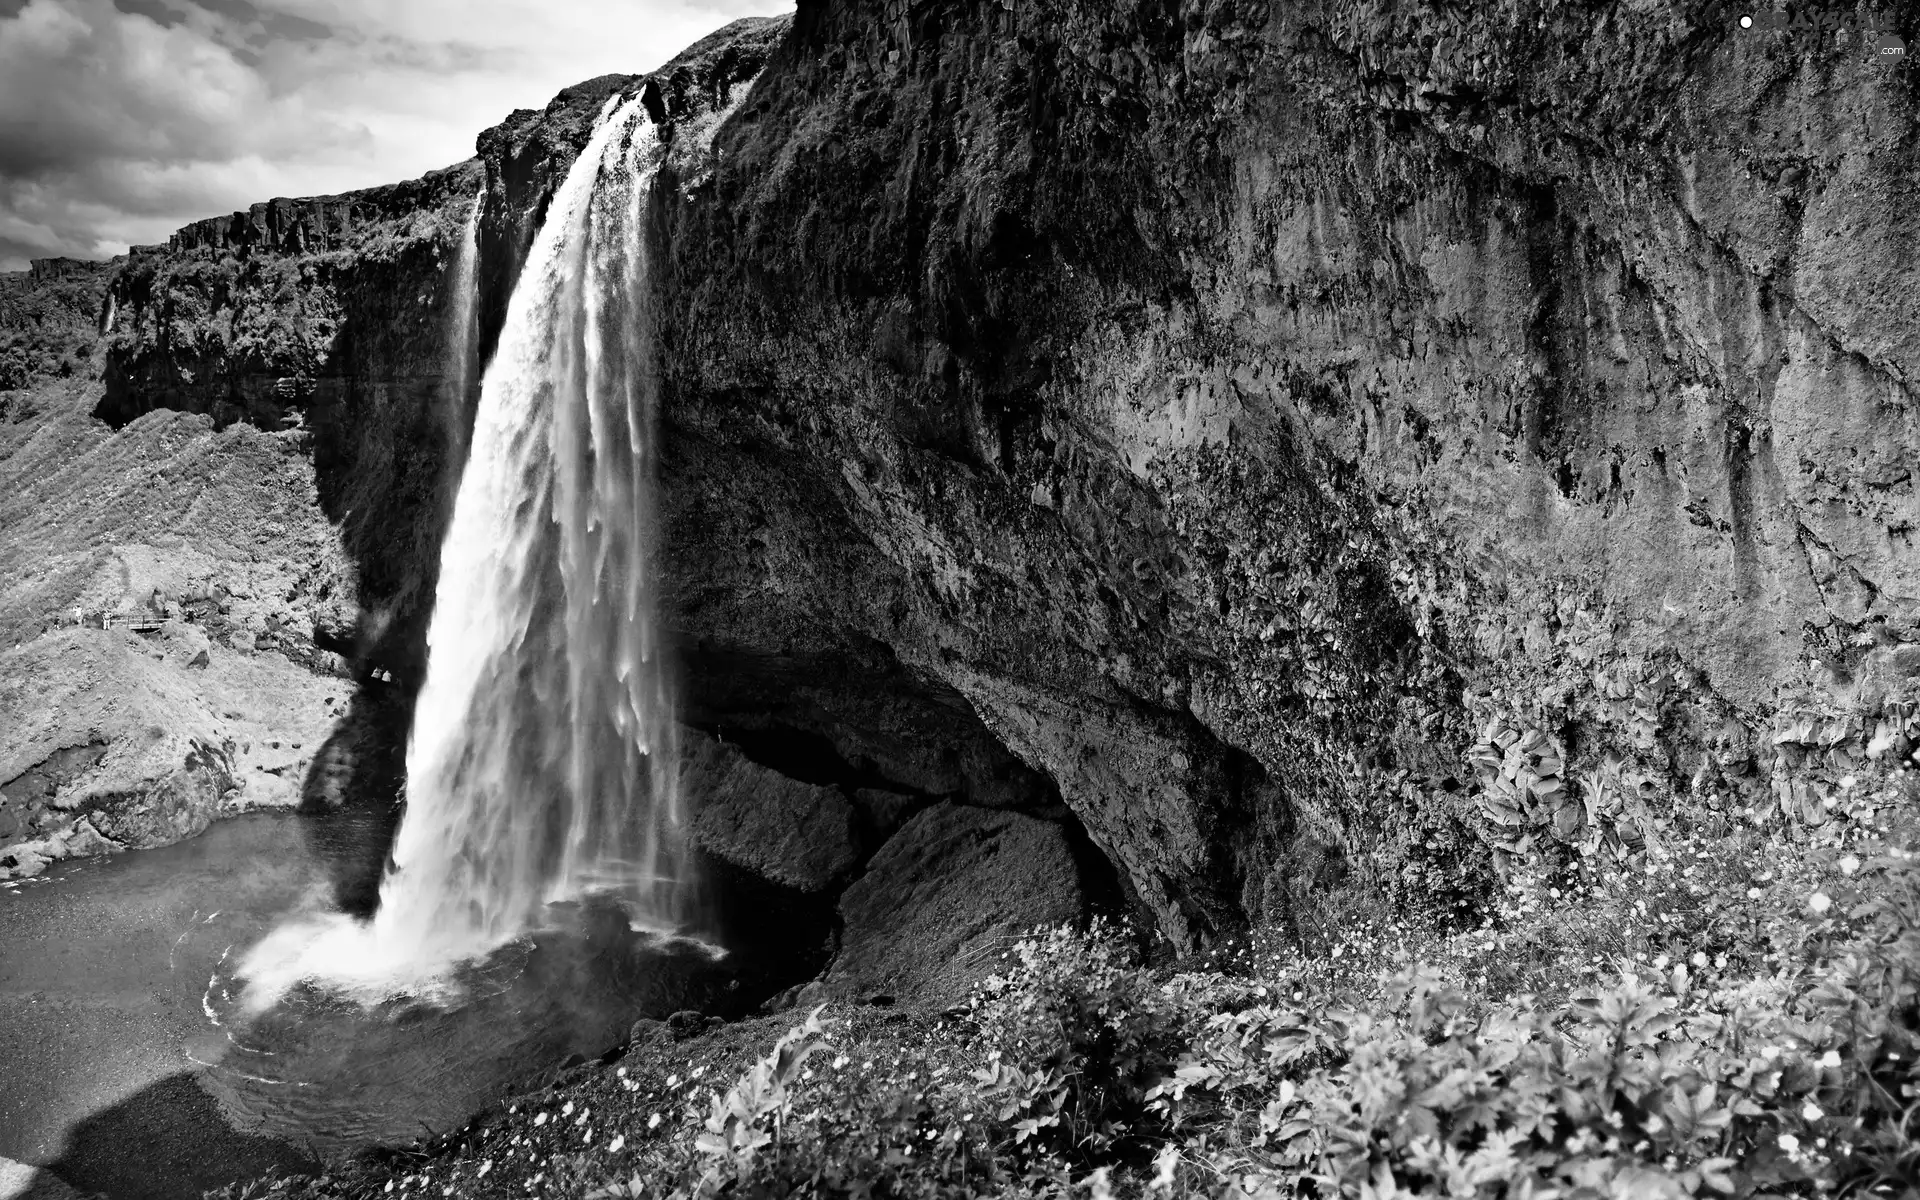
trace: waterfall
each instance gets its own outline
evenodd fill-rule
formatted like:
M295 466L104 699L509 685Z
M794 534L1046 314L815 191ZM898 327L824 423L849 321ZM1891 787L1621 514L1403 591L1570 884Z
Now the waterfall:
M486 194L484 182L474 197L448 276L448 303L446 318L447 371L442 390L441 414L449 465L443 475L452 499L467 452L467 416L478 365L478 305L479 230Z
M334 918L274 934L248 956L250 1006L264 1004L300 977L408 991L545 923L550 904L594 895L622 902L635 929L676 930L690 917L690 867L684 844L669 680L653 615L651 475L655 392L641 215L661 146L639 103L615 98L554 197L510 301L498 346L483 378L471 444L443 551L424 685L417 702L407 758L408 798L377 914L365 926Z
M650 609L647 474L653 393L642 295L646 256L639 228L655 135L634 101L603 121L555 197L511 301L498 349L484 379L471 452L446 544L429 643L429 666L408 753L409 801L375 927L379 933L427 948L450 938L480 952L533 926L548 902L608 888L625 893L643 920L672 926L680 867L674 836L679 820L671 713Z

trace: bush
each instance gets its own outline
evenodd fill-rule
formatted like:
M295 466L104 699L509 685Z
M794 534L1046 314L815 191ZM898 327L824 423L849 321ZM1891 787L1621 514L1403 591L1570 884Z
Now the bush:
M1018 945L1011 969L984 984L965 1019L984 1062L910 1094L881 1087L867 1096L798 1080L794 1072L824 1034L815 1022L794 1031L713 1110L703 1148L728 1168L704 1174L693 1193L955 1195L1007 1190L1064 1196L1076 1189L1219 1195L1389 1197L1905 1195L1920 1166L1912 1135L1920 1089L1920 867L1898 851L1869 862L1840 860L1841 887L1814 894L1796 925L1795 965L1758 978L1703 980L1701 967L1619 964L1604 983L1569 1001L1493 1003L1427 970L1409 969L1386 978L1377 1003L1307 989L1298 975L1199 973L1163 977L1133 963L1112 929L1044 931ZM791 1126L771 1113L807 1108Z
M1010 1131L1014 1147L1044 1148L1076 1160L1096 1163L1123 1156L1162 1131L1144 1103L1150 1089L1168 1073L1200 1017L1182 988L1158 985L1149 974L1132 966L1130 950L1111 927L1098 922L1085 936L1058 928L1018 943L1014 969L988 979L971 1007L988 1049L988 1064L976 1073L983 1100Z
M1920 875L1911 856L1891 855L1855 870L1854 906L1844 918L1826 919L1835 899L1819 892L1804 928L1815 968L1704 992L1685 965L1649 978L1625 970L1609 985L1552 1010L1521 1002L1476 1012L1470 995L1418 972L1401 976L1386 1011L1257 1007L1216 1017L1158 1094L1198 1169L1249 1193L1381 1196L1633 1195L1903 1194L1920 1169L1911 1132L1920 1103Z

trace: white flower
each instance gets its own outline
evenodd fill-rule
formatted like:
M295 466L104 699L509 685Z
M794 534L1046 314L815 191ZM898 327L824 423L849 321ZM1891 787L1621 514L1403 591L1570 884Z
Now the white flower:
M535 1117L534 1124L537 1127L544 1125L548 1119L548 1114L542 1112Z
M1808 900L1808 909L1816 914L1825 914L1831 907L1832 901L1825 893L1815 892Z
M616 1137L608 1144L608 1151L611 1153L620 1151L624 1147L625 1143L624 1134Z
M1149 1186L1155 1191L1170 1191L1176 1180L1175 1170L1180 1159L1179 1147L1173 1142L1169 1141L1156 1156L1155 1161L1156 1174Z
M1789 1133L1784 1133L1778 1136L1778 1146L1790 1155L1797 1153L1800 1145L1797 1137Z
M1833 1069L1841 1066L1841 1059L1836 1050L1829 1049L1819 1060L1819 1064L1822 1068Z
M575 1108L574 1103L569 1100L562 1106L561 1113L562 1116L571 1115Z
M1761 890L1757 887L1750 887L1747 893L1747 898L1752 899L1758 899L1762 895Z
M1810 1123L1814 1123L1822 1120L1825 1114L1816 1104L1809 1102L1803 1107L1801 1114L1804 1120Z
M1709 959L1704 951L1697 951L1692 956L1690 960L1695 968L1705 970L1709 965Z
M662 1120L661 1114L656 1112L651 1115L648 1122L647 1127L650 1130L658 1127Z
M1779 1048L1774 1046L1766 1046L1761 1051L1762 1057L1769 1061L1777 1060L1781 1052Z
M1849 854L1837 864L1843 875L1850 876L1859 870L1861 865L1860 861L1856 856Z

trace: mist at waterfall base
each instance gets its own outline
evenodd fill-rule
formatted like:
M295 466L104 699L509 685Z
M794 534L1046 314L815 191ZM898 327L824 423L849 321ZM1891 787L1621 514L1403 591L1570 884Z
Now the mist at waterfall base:
M280 926L210 981L205 1008L221 1034L203 1062L205 1083L242 1127L338 1146L420 1133L419 1121L460 1120L481 1093L571 1052L595 1053L618 1042L635 1013L719 1008L737 979L712 948L684 936L702 903L683 827L670 681L653 618L649 577L653 400L642 213L660 144L638 101L612 102L553 200L514 290L495 354L485 374L441 562L426 673L407 750L407 803L372 918L317 911Z

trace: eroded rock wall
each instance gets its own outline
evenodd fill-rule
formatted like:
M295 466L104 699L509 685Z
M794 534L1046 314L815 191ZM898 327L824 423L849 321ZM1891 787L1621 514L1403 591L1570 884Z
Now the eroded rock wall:
M240 421L268 431L290 430L309 442L321 506L347 548L339 577L323 585L340 610L322 615L319 644L369 670L417 674L471 381L455 346L461 301L457 263L469 213L478 199L482 171L471 162L406 183L338 197L276 201L183 228L163 247L136 247L110 287L105 394L96 414L117 426L158 409L207 414L219 429Z
M699 581L766 563L763 612L718 636L871 641L968 702L1003 744L1050 779L1176 942L1190 946L1255 914L1287 918L1311 863L1324 879L1355 871L1390 898L1424 907L1468 900L1489 880L1490 851L1465 754L1487 726L1544 731L1578 776L1613 750L1665 789L1752 798L1765 784L1768 718L1808 687L1850 703L1915 630L1912 523L1912 74L1851 42L1742 30L1720 6L1109 4L837 1L802 4L792 31L695 172L660 189L671 426L683 463L723 454L781 490L728 545L679 534L683 610L694 627L718 608Z
M368 704L366 692L356 698L342 658L319 646L316 626L340 607L325 589L351 565L320 508L309 444L298 432L267 432L242 423L219 431L205 414L156 410L116 430L92 415L101 401L99 328L113 312L107 284L113 265L52 261L0 279L0 343L19 370L0 392L0 881L38 873L54 860L168 843L198 832L219 814L298 803L320 743Z

